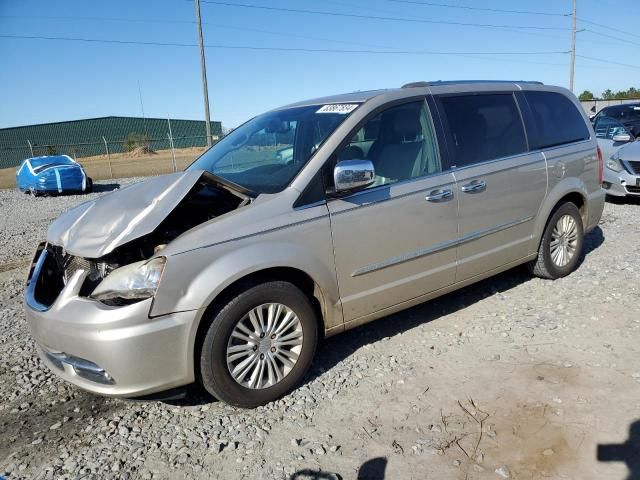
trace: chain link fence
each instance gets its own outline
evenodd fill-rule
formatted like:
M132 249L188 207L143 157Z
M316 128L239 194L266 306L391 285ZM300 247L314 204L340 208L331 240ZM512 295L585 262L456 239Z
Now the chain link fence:
M0 145L0 170L0 185L0 189L15 185L15 170L24 158L46 155L68 155L82 165L89 176L96 180L105 179L158 175L182 170L206 150L206 136L183 136L174 138L169 134L164 138L150 138L142 134L130 134L126 139L116 140L109 140L104 137L99 141L68 144L36 144L27 139L24 145ZM213 137L213 143L217 142L217 137Z

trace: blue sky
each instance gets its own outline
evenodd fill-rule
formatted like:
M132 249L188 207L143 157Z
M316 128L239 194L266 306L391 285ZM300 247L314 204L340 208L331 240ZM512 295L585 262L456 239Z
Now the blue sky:
M203 119L198 47L144 46L0 38L0 127L112 115L142 115L137 86L140 81L145 111L147 117ZM518 30L388 21L241 8L202 3L205 44L317 49L422 50L448 52L550 52L570 50L570 17L487 12L403 3L391 0L223 0L229 2L288 8L319 10L364 15L403 17L445 21L545 27L559 30ZM209 48L206 52L212 118L233 127L257 113L297 100L340 92L398 86L409 81L447 79L532 79L567 87L569 79L569 54L513 56L486 55L466 56L291 52ZM192 44L197 42L193 2L186 0L121 0L99 1L75 0L0 0L0 35L37 35ZM640 12L631 0L619 0L612 9L599 0L578 0L578 17L629 32L636 36L580 22L579 27L593 30L579 33L577 54L640 66L635 54L640 43ZM575 91L588 89L599 95L605 88L620 89L637 86L640 69L577 58ZM571 10L571 0L485 0L435 0L431 3L564 14ZM595 35L594 31L622 39Z

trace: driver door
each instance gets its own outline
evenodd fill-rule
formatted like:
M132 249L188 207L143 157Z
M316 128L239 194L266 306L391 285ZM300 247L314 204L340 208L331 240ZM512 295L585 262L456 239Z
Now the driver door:
M455 181L451 173L443 170L440 160L439 147L429 109L424 99L386 109L364 123L348 145L337 153L337 160L366 159L371 160L376 171L376 182L366 189L328 201L332 232L337 279L342 302L345 321L366 320L366 316L380 316L380 312L454 283L456 268L456 244L458 236L458 206Z

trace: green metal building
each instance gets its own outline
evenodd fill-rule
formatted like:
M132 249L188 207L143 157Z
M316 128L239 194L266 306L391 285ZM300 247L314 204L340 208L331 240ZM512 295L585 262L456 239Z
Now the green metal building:
M67 154L75 158L106 154L107 147L111 154L130 150L142 142L154 150L161 150L170 148L168 135L170 127L175 148L202 147L206 145L205 121L152 118L108 116L104 117L0 129L0 168L16 167L27 157L51 154ZM221 136L221 122L211 122L213 139Z

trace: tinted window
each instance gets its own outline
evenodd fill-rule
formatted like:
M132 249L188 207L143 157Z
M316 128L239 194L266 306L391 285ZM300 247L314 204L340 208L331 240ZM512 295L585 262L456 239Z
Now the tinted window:
M630 135L630 132L618 121L612 118L603 116L597 118L594 127L595 132L597 138L609 139L611 140L616 135Z
M526 137L520 115L513 96L509 94L488 94L442 97L441 101L449 128L452 141L452 165L458 167L469 165L522 153L527 151Z
M338 154L338 160L368 159L374 164L376 176L374 184L370 187L392 183L439 172L441 168L436 137L429 109L424 101L420 101L401 105L387 109L365 123L346 146Z
M632 104L630 105L624 105L613 107L609 107L603 110L603 114L608 117L614 118L624 122L625 121L635 121L640 120L640 104Z
M583 117L573 102L562 94L550 92L525 92L525 96L531 108L536 129L538 133L538 139L532 147L536 149L547 148L589 139L590 135Z

